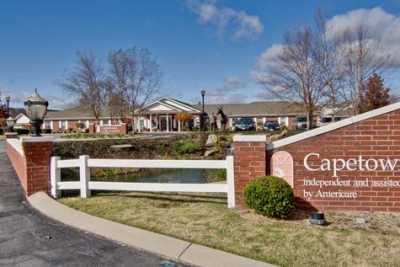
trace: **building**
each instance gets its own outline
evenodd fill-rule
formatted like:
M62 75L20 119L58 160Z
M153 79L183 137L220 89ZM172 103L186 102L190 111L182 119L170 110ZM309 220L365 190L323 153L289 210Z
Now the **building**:
M298 118L305 118L304 108L302 104L284 101L258 101L258 102L234 104L219 104L205 105L205 112L210 116L217 113L220 107L228 118L228 124L229 128L233 129L236 120L242 118L249 118L253 119L257 129L262 129L265 122L274 121L289 128L293 129L297 127ZM181 122L177 119L177 115L182 112L186 112L192 115L192 122L188 123L195 127L199 125L199 116L201 113L201 106L197 105L192 105L182 101L170 98L163 98L143 108L139 113L141 114L138 118L139 122L137 125L137 131L147 131L151 132L156 131L181 131L182 127Z
M15 128L26 128L30 127L30 120L25 113L19 113L18 115L14 117L15 121L14 129Z
M198 125L199 117L201 110L197 107L188 103L176 99L170 98L162 98L146 106L138 112L136 127L136 130L140 132L145 131L153 132L154 131L163 131L168 132L175 131L179 132L183 130L183 122L178 119L178 113L188 113L192 117L186 126L190 129Z
M251 118L258 129L262 129L265 122L274 121L291 129L300 128L306 126L306 116L303 105L299 103L284 101L255 101L257 102L234 104L215 104L205 105L205 111L210 116L217 113L220 107L227 116L229 129L233 129L236 121L241 118ZM177 99L164 97L147 105L143 108L135 112L133 129L138 132L178 132L186 130L191 130L199 126L200 116L203 108L199 105L194 105ZM81 107L76 107L60 111L49 111L44 121L44 128L50 129L54 132L66 132L79 129L83 130L87 130L96 120L89 108ZM107 126L118 125L131 116L127 114L123 118L105 110L100 113L99 126ZM189 120L181 121L179 116L180 112L188 114ZM318 112L316 116L316 121L320 121ZM327 110L324 114L328 117L330 113ZM341 118L348 115L340 114ZM336 116L340 116L337 112Z
M297 123L299 118L305 118L304 106L298 103L285 101L257 101L257 102L234 104L223 104L205 105L205 110L209 115L216 114L220 106L228 117L228 124L230 128L233 128L235 121L240 118L250 118L254 120L257 129L262 129L265 122L274 121L291 129L297 128Z
M74 130L88 130L91 124L95 123L96 119L90 109L86 107L76 107L60 111L48 111L44 120L43 129L51 129L55 133L62 132L66 132ZM100 126L107 125L112 125L119 124L122 122L120 118L116 116L114 116L106 110L102 110L100 114L99 121Z

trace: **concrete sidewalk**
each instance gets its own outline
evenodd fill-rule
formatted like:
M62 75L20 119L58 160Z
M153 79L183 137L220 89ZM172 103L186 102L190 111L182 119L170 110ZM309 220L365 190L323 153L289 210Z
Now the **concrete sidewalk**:
M178 260L192 265L208 267L271 267L272 265L210 248L194 244L174 238L133 227L117 223L93 216L87 214L73 209L59 203L44 193L40 192L35 194L28 198L29 203L36 209L45 215L53 219L63 223L110 239L137 248L164 256L174 260Z

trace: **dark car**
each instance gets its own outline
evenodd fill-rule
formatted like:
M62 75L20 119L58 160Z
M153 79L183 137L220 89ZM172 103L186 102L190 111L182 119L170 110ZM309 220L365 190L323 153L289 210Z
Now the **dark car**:
M265 122L265 123L263 127L265 131L275 131L280 129L281 128L278 122L276 121L269 121Z
M234 129L237 131L246 131L255 130L255 124L252 118L242 118L240 119L239 119L235 122Z

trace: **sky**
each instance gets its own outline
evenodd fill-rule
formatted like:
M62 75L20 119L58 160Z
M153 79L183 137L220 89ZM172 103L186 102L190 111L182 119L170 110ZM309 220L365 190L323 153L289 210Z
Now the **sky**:
M74 98L62 90L58 84L64 79L73 66L77 51L91 52L103 61L111 49L138 47L149 49L160 65L163 75L159 96L169 96L196 103L200 100L200 90L206 90L206 102L246 102L260 100L264 89L255 81L253 73L263 57L275 44L279 44L286 32L300 26L312 23L315 11L320 8L331 23L340 26L362 21L366 21L377 28L377 34L385 34L385 41L393 51L400 51L400 0L293 1L219 0L135 0L71 0L65 1L43 0L1 0L0 5L0 90L3 95L11 95L13 104L18 105L37 88L42 96L49 100L52 108L62 108L74 102ZM394 76L385 79L395 92L400 85L399 80Z

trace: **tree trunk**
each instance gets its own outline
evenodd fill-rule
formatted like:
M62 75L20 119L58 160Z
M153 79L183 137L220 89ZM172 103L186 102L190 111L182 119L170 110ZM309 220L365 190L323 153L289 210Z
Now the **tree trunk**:
M314 120L313 122L314 113L313 109L309 109L307 112L307 129L309 130L314 128Z

